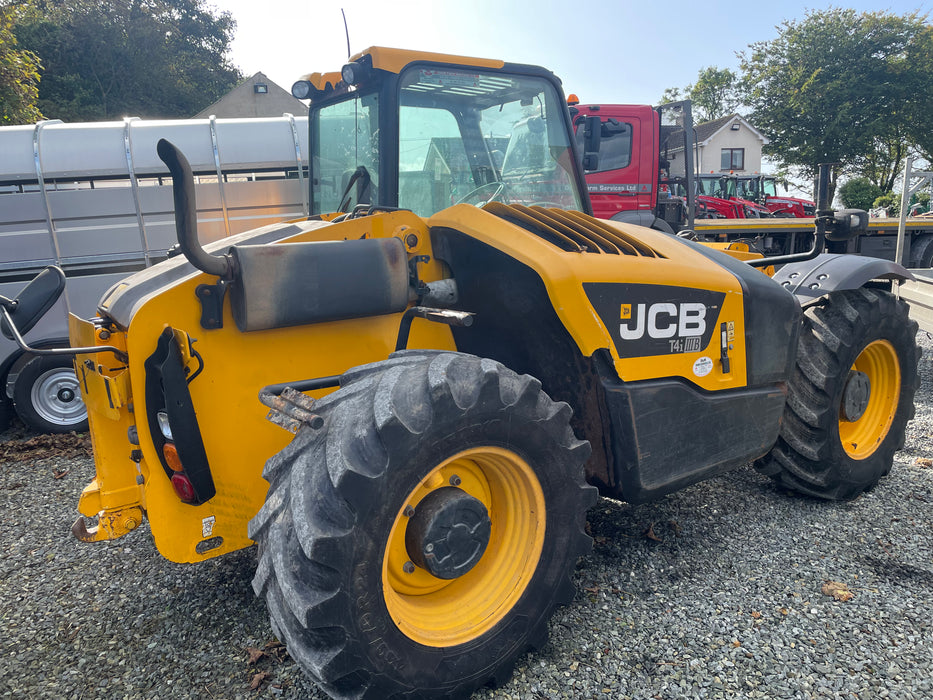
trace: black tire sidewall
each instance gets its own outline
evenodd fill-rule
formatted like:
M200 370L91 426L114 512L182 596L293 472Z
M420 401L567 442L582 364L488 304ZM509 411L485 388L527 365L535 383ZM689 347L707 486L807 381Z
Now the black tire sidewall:
M357 613L347 616L356 626L350 637L357 640L358 653L368 658L367 665L381 673L401 690L428 677L459 676L458 669L462 666L479 669L471 676L480 679L487 677L503 660L522 652L539 626L545 624L555 596L568 567L565 553L577 551L570 539L578 530L567 521L576 518L574 498L568 498L568 489L580 490L568 470L560 466L542 469L540 465L552 462L563 448L541 424L530 421L519 426L512 420L504 419L499 411L487 416L473 414L470 423L462 425L454 432L444 434L434 425L423 435L406 445L396 444L389 448L389 474L403 461L418 468L409 467L405 478L388 481L387 489L368 512L366 532L380 534L375 538L360 536L355 539L352 559L358 563L346 585L351 606ZM535 472L544 494L546 509L545 544L535 572L522 596L503 621L480 637L457 647L437 648L425 646L410 639L395 626L386 607L382 590L382 566L389 532L401 507L424 475L446 459L467 448L497 446L511 450L523 458ZM427 694L440 693L470 681L461 677L447 687L423 688ZM522 432L522 446L514 444L515 434Z

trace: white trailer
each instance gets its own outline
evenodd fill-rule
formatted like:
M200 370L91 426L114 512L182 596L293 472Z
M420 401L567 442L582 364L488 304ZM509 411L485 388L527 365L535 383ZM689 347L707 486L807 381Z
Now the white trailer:
M68 278L65 294L25 338L32 348L66 347L68 343L68 311L87 318L96 315L97 302L111 286L132 273L165 259L176 240L171 180L155 149L159 138L169 139L186 154L196 175L198 229L202 244L264 225L307 215L308 118L287 115L277 118L174 120L126 119L120 122L66 124L58 121L0 128L0 295L11 298L45 266L58 265ZM14 409L27 426L43 433L84 429L87 418L69 356L33 356L0 335L0 430Z

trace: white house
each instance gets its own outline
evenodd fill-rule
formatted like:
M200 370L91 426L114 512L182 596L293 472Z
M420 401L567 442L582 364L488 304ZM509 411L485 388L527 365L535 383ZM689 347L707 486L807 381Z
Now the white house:
M762 168L762 147L770 141L746 120L737 113L714 120L696 124L695 129L697 149L696 168L698 173L760 173Z

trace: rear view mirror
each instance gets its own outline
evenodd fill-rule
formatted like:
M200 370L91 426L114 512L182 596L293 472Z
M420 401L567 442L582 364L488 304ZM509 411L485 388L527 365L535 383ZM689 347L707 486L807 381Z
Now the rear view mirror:
M598 169L598 154L600 149L601 131L601 119L597 116L586 116L584 122L584 145L583 164L584 170L591 171Z
M866 211L857 209L844 209L834 212L834 217L832 222L828 227L825 235L827 240L832 241L845 241L868 232L868 215Z
M6 338L16 341L16 337L7 320L12 321L17 333L22 336L32 329L41 318L55 303L61 295L65 286L65 274L58 266L48 266L27 284L16 298L12 300L0 297L0 305L7 313L0 315L0 330Z

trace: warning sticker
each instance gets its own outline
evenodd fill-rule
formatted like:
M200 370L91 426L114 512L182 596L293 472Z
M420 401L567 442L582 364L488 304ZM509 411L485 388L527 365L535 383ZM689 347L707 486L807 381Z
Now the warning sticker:
M211 536L213 532L215 521L215 516L209 516L202 519L202 537L206 538Z
M693 363L693 372L696 377L705 377L713 370L713 362L708 356L701 356Z

